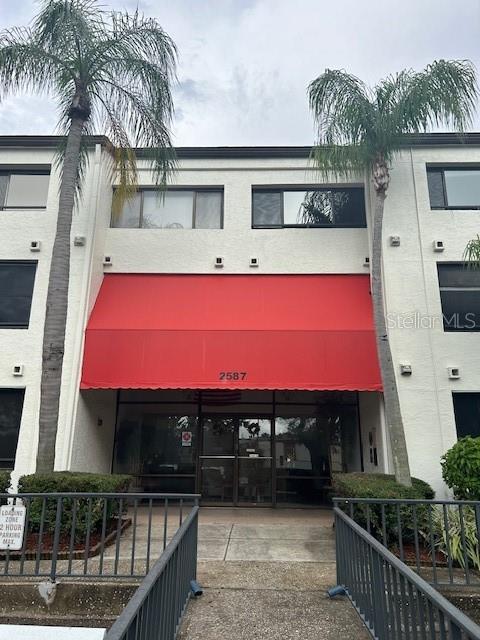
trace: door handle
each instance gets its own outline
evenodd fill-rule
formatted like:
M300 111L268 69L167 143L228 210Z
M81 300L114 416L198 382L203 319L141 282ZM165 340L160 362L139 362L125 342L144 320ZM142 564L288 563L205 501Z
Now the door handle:
M223 456L207 455L204 455L200 456L200 459L235 459L235 456L233 455Z

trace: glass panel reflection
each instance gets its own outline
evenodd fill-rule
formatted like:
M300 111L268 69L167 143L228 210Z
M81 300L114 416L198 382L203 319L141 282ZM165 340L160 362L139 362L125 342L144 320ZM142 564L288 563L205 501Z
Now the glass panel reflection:
M275 460L277 476L277 498L278 502L301 503L321 503L327 500L331 473L336 473L359 470L361 463L357 416L355 407L318 407L309 409L317 415L306 416L278 417L276 421L276 447Z
M234 494L233 490L234 468L234 458L202 458L201 480L202 484L202 498L207 501L233 502Z
M272 501L272 481L271 458L239 458L238 498L238 502L249 503L267 503Z
M219 418L212 418L204 419L203 424L203 455L217 456L228 455L233 455L234 451L234 443L235 423L233 419L217 417Z
M119 418L117 430L114 464L114 472L119 473L125 473L138 476L149 475L174 475L195 474L197 427L197 420L196 416L180 415L162 415L155 406L145 407L130 405L124 405L119 407Z
M476 207L480 206L480 171L473 169L471 170L445 170L444 175L447 194L448 206L452 207L456 206L461 207L465 207L472 206Z
M276 461L277 471L283 475L297 476L302 475L327 475L329 471L328 454L329 435L328 430L328 425L314 417L299 417L283 418L279 417L276 421Z
M271 419L251 419L240 419L239 424L239 456L271 456Z
M142 227L147 228L184 229L191 229L193 220L193 191L171 191L163 194L163 198L157 191L144 191Z

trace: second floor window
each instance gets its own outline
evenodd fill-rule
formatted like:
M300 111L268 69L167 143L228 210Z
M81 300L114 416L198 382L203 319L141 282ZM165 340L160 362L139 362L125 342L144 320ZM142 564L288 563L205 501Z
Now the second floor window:
M36 268L37 263L28 261L0 261L0 328L28 328L35 276Z
M21 171L16 172L0 171L0 209L46 209L49 181L50 177L48 173Z
M431 209L480 209L480 168L454 167L447 168L437 167L427 167L427 174L430 203Z
M170 189L162 195L155 189L140 189L132 199L126 202L122 210L118 216L112 216L111 226L119 228L195 229L219 229L223 227L223 189Z
M311 227L366 227L366 222L364 192L363 188L311 188L306 190L305 187L286 188L254 187L252 192L253 204L252 227L258 228Z
M444 330L449 332L458 331L467 332L480 331L480 270L469 268L463 263L437 263Z

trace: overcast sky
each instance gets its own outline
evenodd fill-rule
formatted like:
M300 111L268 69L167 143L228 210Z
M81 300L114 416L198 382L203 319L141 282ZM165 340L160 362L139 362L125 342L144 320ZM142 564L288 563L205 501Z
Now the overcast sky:
M469 58L480 68L480 0L149 0L100 0L107 7L132 10L137 7L147 15L155 16L177 44L179 51L179 84L175 91L176 116L172 133L176 146L310 144L313 140L313 126L307 107L306 90L308 83L326 68L343 68L370 83L406 67L421 68L434 59ZM50 134L55 132L56 114L54 101L23 96L9 99L0 104L0 134ZM0 28L28 24L37 9L36 0L0 0Z

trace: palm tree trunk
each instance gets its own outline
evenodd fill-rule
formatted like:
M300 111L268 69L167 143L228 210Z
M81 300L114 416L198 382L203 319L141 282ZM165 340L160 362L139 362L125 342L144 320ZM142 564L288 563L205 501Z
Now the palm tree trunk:
M36 469L37 473L47 473L54 469L56 443L64 350L68 300L70 261L70 235L80 154L81 138L85 120L79 117L72 117L66 145L61 182L56 233L52 255L46 305L43 345L41 389L39 423L39 436Z
M377 349L383 384L383 389L387 428L391 446L396 480L403 485L411 487L411 480L408 455L395 375L386 323L386 318L383 292L382 269L382 234L384 207L388 182L388 169L387 169L386 183L379 187L375 184L375 202L373 224L372 257L371 271L372 297L376 335Z

